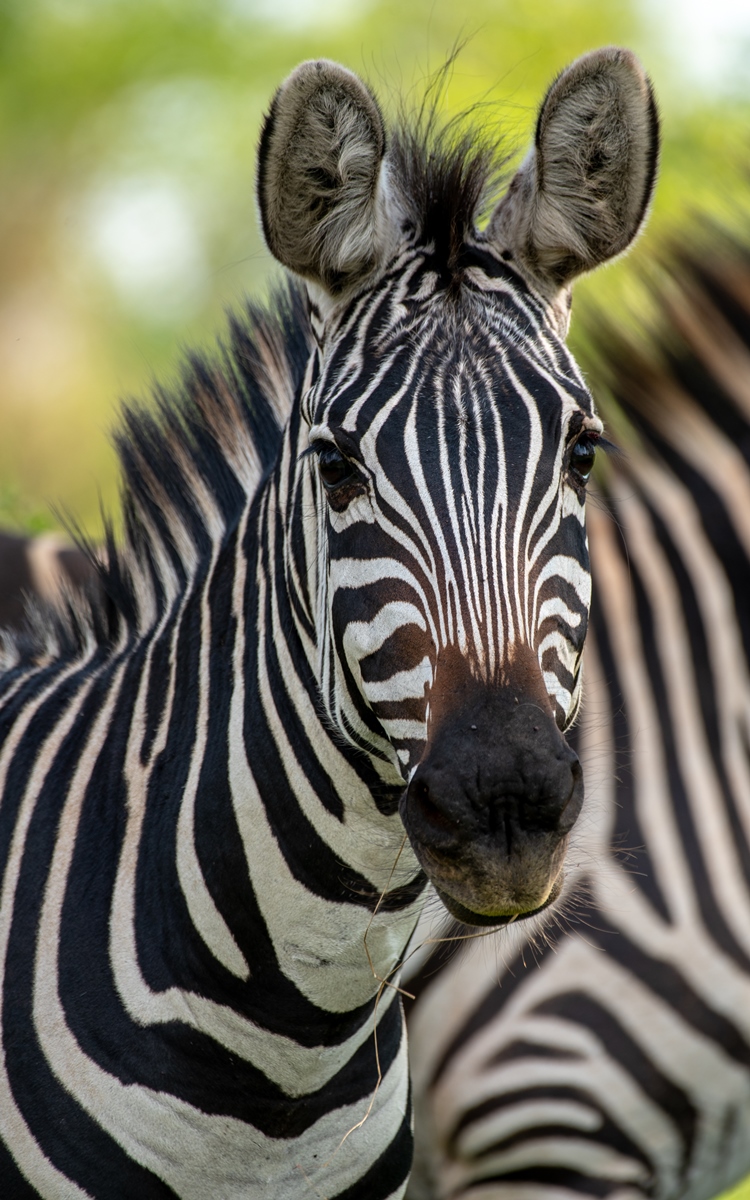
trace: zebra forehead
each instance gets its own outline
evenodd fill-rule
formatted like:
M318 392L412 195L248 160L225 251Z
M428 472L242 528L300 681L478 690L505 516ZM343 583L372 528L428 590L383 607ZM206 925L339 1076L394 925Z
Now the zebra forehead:
M439 405L447 416L455 411L464 420L469 413L528 411L529 401L545 420L565 421L575 411L593 417L594 403L575 362L563 343L546 327L540 311L538 324L501 298L498 309L492 292L480 303L475 293L467 306L437 293L428 304L421 295L416 310L402 313L400 321L390 325L385 338L378 331L378 310L383 310L383 285L370 300L372 312L363 314L357 305L357 323L365 332L353 339L347 326L339 327L326 351L324 364L311 405L311 420L316 427L327 421L353 433L362 433L417 405L429 412L430 405ZM529 311L536 304L529 296Z
M429 456L437 437L457 450L459 446L471 456L479 444L498 443L508 449L515 440L535 441L554 456L562 439L580 431L584 423L600 431L590 393L551 376L523 368L520 363L510 372L473 363L470 370L415 373L392 390L386 377L365 397L353 402L339 395L319 405L309 437L313 440L328 429L346 454L364 458L378 444L396 440L404 446L420 447L420 454Z

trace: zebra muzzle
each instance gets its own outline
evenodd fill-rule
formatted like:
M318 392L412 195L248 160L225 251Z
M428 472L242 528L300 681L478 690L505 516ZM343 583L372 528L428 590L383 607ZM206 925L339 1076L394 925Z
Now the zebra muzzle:
M521 697L513 687L487 691L460 705L432 731L426 751L401 800L402 819L418 859L451 913L467 924L503 923L514 917L530 915L549 905L559 895L568 837L583 803L583 774L577 756L567 744L550 713L535 698Z

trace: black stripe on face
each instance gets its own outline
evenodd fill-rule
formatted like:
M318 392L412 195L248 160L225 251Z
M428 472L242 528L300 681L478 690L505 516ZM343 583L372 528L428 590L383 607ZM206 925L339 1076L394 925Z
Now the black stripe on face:
M460 329L453 340L426 321L415 370L414 336L403 346L389 345L385 371L371 395L361 400L362 381L374 377L384 364L375 357L368 367L368 337L333 350L343 360L329 376L345 383L328 403L321 391L317 418L326 419L330 438L362 467L369 481L367 498L351 503L347 521L331 515L327 533L329 560L391 559L404 565L427 596L431 624L451 640L463 629L480 663L490 636L496 663L502 662L509 639L533 638L537 645L551 630L549 619L543 631L531 628L531 590L548 560L558 553L579 564L582 580L588 575L588 559L579 503L567 481L567 442L582 426L590 398L570 376L556 379L557 364L514 343L481 321ZM344 661L343 642L346 627L363 619L370 621L383 602L377 596L396 586L384 577L382 589L373 584L330 597L332 624L345 688L364 728L370 727L369 705L361 702L358 685ZM538 604L560 592L579 621L572 629L559 617L553 625L568 646L564 662L552 651L546 652L544 665L575 700L576 678L569 665L578 661L586 627L586 613L575 588L556 575L543 584ZM386 680L393 672L371 655L372 674ZM562 515L560 489L570 494L571 515ZM348 414L352 404L357 406L356 434ZM411 372L410 384L395 403L391 402ZM354 356L355 368L345 371L346 350ZM536 464L529 480L532 433ZM531 571L524 566L526 555L538 557ZM559 719L565 725L572 713L560 710Z

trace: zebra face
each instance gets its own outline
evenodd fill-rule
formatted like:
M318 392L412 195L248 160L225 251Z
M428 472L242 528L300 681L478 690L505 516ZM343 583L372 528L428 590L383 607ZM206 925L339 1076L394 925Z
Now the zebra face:
M631 54L609 49L582 59L554 83L539 112L534 147L480 233L475 218L492 168L491 153L442 135L403 132L387 138L377 101L354 75L328 62L302 64L276 95L260 142L258 194L266 241L279 260L307 280L317 348L294 424L297 470L294 486L306 528L300 559L316 561L316 594L300 596L299 610L315 615L318 681L329 722L347 745L370 757L386 787L399 790L402 819L418 859L452 913L468 923L497 923L543 907L558 893L567 836L583 802L580 768L563 735L577 710L591 587L583 513L585 486L601 429L583 380L564 346L572 277L623 251L642 223L654 180L657 122L647 80ZM300 591L294 568L288 586Z
M329 720L349 743L379 759L385 777L404 788L399 807L419 861L453 913L465 920L490 922L541 907L555 895L568 833L582 805L582 782L578 761L561 736L579 705L581 657L591 598L584 516L585 485L601 427L583 382L562 344L545 327L543 310L503 265L477 267L460 301L441 296L429 266L418 254L396 284L401 323L393 325L393 282L387 281L340 314L323 341L319 374L303 406L310 452L305 456L316 501L321 568L318 616L321 685Z

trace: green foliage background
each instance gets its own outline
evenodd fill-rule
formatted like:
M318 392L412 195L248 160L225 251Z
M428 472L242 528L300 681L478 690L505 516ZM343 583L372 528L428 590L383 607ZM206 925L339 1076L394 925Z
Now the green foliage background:
M563 64L601 43L623 43L637 50L656 83L663 115L662 176L650 227L629 259L578 285L577 310L606 311L646 326L658 318L638 275L668 238L680 239L691 211L735 222L748 214L746 136L750 97L742 68L749 47L736 46L736 74L724 73L720 98L695 83L676 48L664 0L647 6L637 0L407 0L47 0L4 0L0 19L0 524L33 531L60 524L49 505L63 506L94 537L101 532L100 506L116 511L117 471L108 437L120 395L147 395L152 379L168 379L179 369L180 347L209 345L223 327L223 309L265 289L273 268L257 234L253 194L255 146L261 117L275 86L300 59L322 55L339 59L367 78L388 106L398 94L416 103L430 74L457 43L464 41L445 98L446 114L480 102L475 119L501 131L508 149L525 146L541 93ZM750 1199L748 1186L732 1194ZM581 342L584 321L572 332Z
M719 104L687 85L662 18L627 0L473 0L316 0L5 0L0 18L0 524L36 529L58 523L49 506L62 504L95 537L101 530L100 504L116 511L116 465L108 438L119 396L147 394L152 378L168 379L178 368L180 346L207 344L223 326L223 309L264 288L272 268L257 233L253 194L254 155L259 123L274 87L299 60L319 54L337 58L367 77L381 96L418 99L430 74L458 41L465 40L446 97L447 112L484 100L476 119L502 129L507 146L524 147L542 91L562 66L584 50L614 41L634 47L657 82L664 116L663 175L652 222L634 257L647 260L661 236L677 227L687 208L721 210L738 187L733 166L748 106L740 78ZM629 304L644 313L633 270L619 265L579 287L578 307Z

